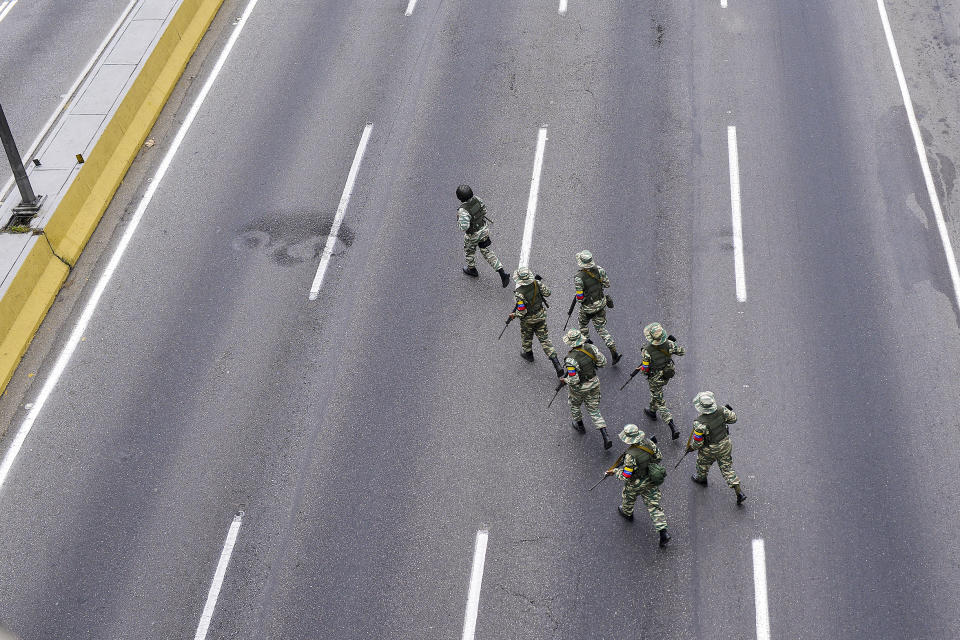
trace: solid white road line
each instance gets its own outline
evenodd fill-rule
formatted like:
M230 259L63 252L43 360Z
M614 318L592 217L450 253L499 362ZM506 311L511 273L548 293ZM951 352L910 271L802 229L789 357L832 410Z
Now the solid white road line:
M764 541L759 538L753 540L752 544L754 571L755 603L756 619L756 630L757 640L769 640L770 636L769 614L768 610L766 569Z
M567 9L567 0L560 0L559 5L558 12L559 10L559 15L564 16L566 15Z
M488 536L488 530L479 530L477 533L468 595L462 639L469 640L474 639L479 603L479 599L484 567Z
M746 298L745 272L744 263L742 228L739 168L736 127L728 125L728 142L729 164L731 199L732 227L734 247L736 290L737 301L744 302Z
M960 307L960 276L955 255L943 215L941 204L936 191L926 152L910 95L885 7L884 0L876 0L887 42L890 52L919 159L928 195L934 214L943 247L946 257L953 286L956 304Z
M15 436L0 465L0 489L3 484L29 432L64 371L81 339L104 292L119 264L140 222L156 191L221 70L258 0L250 0L240 19L237 23L217 61L191 107L136 209L68 340L28 414Z
M195 640L205 640L233 550L237 539L242 520L243 512L241 511L234 518L229 529L208 594L195 636Z
M534 225L543 161L545 145L547 138L547 127L543 126L539 129L533 170L521 248L521 252L518 266L523 267L528 266L533 236Z
M45 137L49 132L69 102L73 99L76 92L106 48L119 30L134 7L138 4L141 0L131 0L121 15L73 83L51 116L41 129L39 134L22 155L26 164L31 159ZM0 190L0 203L7 197L14 183L14 179L11 175Z
M405 16L411 16L413 12L417 2L417 0L409 0L409 2L405 12Z
M318 297L334 246L338 238L338 233L350 199L365 149L372 130L372 123L367 123L364 128L338 206L332 226L322 253L320 263L309 293L309 299L314 300Z
M721 0L720 4L721 6L721 8L727 8L728 4L727 5L727 0Z
M7 3L4 2L5 6L0 7L0 22L4 19L14 7L17 4L18 0L11 0Z

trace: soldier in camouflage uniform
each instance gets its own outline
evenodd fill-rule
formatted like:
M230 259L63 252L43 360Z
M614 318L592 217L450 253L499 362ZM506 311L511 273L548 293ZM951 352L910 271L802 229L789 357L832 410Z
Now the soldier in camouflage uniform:
M576 299L580 304L578 318L581 333L585 336L589 336L589 323L592 321L597 332L610 351L612 358L612 364L617 364L622 356L617 350L613 337L606 328L606 309L608 305L612 308L612 299L609 295L605 295L605 289L610 287L610 281L604 269L595 264L591 251L584 250L576 255L579 270L574 279L576 294Z
M586 433L582 417L581 404L585 406L594 426L601 434L605 450L613 447L606 430L606 424L599 410L600 392L600 383L596 368L606 366L606 357L594 346L588 342L578 329L570 329L562 340L572 348L565 359L566 376L560 379L568 386L568 401L574 429L581 433Z
M535 275L528 267L520 267L512 275L516 282L514 311L510 314L510 318L520 317L522 357L532 362L534 358L532 348L534 333L538 339L546 356L551 360L557 376L562 377L564 372L549 336L546 315L546 299L552 292L539 275Z
M697 450L696 474L691 477L693 481L704 486L708 485L707 476L712 463L717 462L721 472L729 487L736 492L738 507L747 499L741 488L740 481L732 465L732 444L729 437L729 431L726 425L737 422L737 416L729 406L718 407L714 394L709 391L698 393L693 402L699 414L693 425L693 429L687 444L688 450Z
M659 545L664 548L671 538L667 530L667 521L660 505L661 495L659 484L654 483L648 473L648 467L651 462L659 463L663 457L654 438L648 438L635 424L627 424L618 436L626 444L631 445L615 465L606 471L606 475L615 474L625 482L622 492L622 502L618 509L621 516L632 522L637 497L642 498L655 528L659 533L660 538Z
M483 257L500 276L502 285L505 289L509 282L509 277L504 270L502 263L490 248L491 243L487 221L486 208L482 201L474 195L470 186L461 184L456 190L456 194L461 203L457 213L459 227L464 233L464 247L466 262L466 266L462 267L463 274L473 277L478 277L479 273L476 268L476 253L478 249Z
M642 358L642 364L636 369L647 377L651 396L649 407L644 410L648 417L654 420L659 416L670 428L673 439L677 439L680 434L675 425L671 411L666 406L664 402L663 389L671 378L676 374L672 355L683 356L686 350L668 337L660 323L654 322L644 327L644 335L647 341L641 352Z

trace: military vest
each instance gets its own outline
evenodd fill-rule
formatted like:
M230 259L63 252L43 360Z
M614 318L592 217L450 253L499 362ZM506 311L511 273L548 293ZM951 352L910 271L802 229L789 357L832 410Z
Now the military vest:
M599 301L603 296L603 288L598 271L596 275L588 269L581 269L580 273L583 284L583 304L590 304Z
M655 457L640 447L644 447L649 449L655 451L653 443L646 440L631 446L626 452L626 454L632 456L635 461L634 471L632 479L643 480L648 474L648 466L650 462L656 462Z
M526 285L517 288L517 292L521 295L526 304L527 315L540 312L543 307L543 297L539 287L539 283L535 281L533 283Z
M475 234L483 227L486 221L485 216L485 208L482 202L478 197L474 196L469 200L462 203L460 208L466 210L470 217L470 224L466 232L469 234Z
M650 359L650 367L651 371L658 371L664 369L673 361L669 349L669 341L665 341L662 345L653 345L648 342L644 348L649 355Z
M589 354L587 347L582 345L573 349L569 352L568 356L576 360L578 365L579 377L582 383L588 381L596 377L596 360L593 354Z
M700 414L695 420L705 426L708 430L708 434L705 438L705 444L715 444L721 441L729 435L729 431L726 425L725 413L722 408L718 408L715 412L708 414Z

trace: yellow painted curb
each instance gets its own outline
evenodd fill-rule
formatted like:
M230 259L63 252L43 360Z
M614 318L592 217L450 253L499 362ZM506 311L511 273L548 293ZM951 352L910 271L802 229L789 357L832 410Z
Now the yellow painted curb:
M158 42L69 188L60 201L45 228L45 232L55 252L70 264L74 264L91 236L189 61L224 0L184 0ZM53 253L42 236L36 243L0 303L0 393L3 392L68 274L68 269Z

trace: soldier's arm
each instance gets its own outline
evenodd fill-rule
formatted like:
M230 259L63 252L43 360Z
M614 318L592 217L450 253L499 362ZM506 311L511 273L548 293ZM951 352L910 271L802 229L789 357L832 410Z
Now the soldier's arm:
M623 464L616 469L615 473L618 478L627 480L631 479L632 475L628 476L624 476L624 469L627 468L636 469L636 459L631 455L628 454L624 456Z
M524 317L527 313L526 302L523 297L519 293L515 293L515 309L514 313L519 317Z
M576 385L580 384L579 373L576 360L567 357L564 362L565 374L565 378L567 385Z
M690 440L690 445L691 449L696 450L702 447L704 443L704 439L708 433L707 427L696 420L693 425L693 429L692 436Z
M584 295L584 289L583 280L579 272L574 276L575 294L576 300L582 303Z
M540 290L543 296L545 297L549 297L552 293L549 287L541 280L540 281Z
M471 220L468 212L463 208L459 208L457 214L458 220L458 224L461 230L466 233L470 225Z
M672 341L668 341L669 345L669 353L681 356L685 355L685 348Z
M735 412L725 407L722 408L724 414L724 418L726 423L734 423L738 420Z
M660 462L663 458L662 453L657 444L652 441L648 441L651 447L655 454L653 459L657 462Z
M601 283L604 288L609 288L611 285L609 278L606 273L602 268L600 271L600 277Z
M594 345L589 345L593 348L591 349L596 357L596 365L599 367L603 367L607 365L607 360L604 354Z

